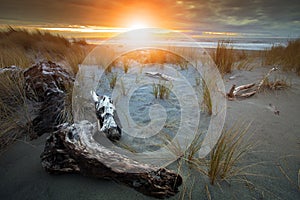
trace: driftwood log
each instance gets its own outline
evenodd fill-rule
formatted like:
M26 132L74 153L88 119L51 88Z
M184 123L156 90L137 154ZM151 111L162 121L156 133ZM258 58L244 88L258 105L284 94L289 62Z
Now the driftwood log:
M279 68L274 67L273 68L268 71L268 72L259 83L256 87L256 83L252 83L238 86L238 87L234 84L226 95L229 100L234 100L234 99L239 97L243 98L247 98L252 96L259 92L262 86L266 80L271 74L272 72L277 70Z
M55 131L57 126L65 121L65 117L67 113L70 115L70 110L67 109L67 104L66 99L67 99L68 92L72 91L72 88L74 80L73 76L60 66L50 61L46 62L45 61L36 64L29 68L24 71L23 74L25 81L24 89L26 94L27 99L33 102L37 105L35 110L35 115L36 115L28 125L31 129L30 136L31 139L35 139L43 134L48 133Z
M111 179L124 184L144 194L158 198L165 198L175 195L178 191L178 187L182 184L182 180L181 176L171 171L164 168L160 168L139 163L127 157L109 149L94 140L93 135L98 132L96 126L87 121L82 121L71 125L67 123L63 124L59 127L59 130L53 133L48 137L44 151L41 155L42 165L47 172L56 174L65 173L79 173L88 176Z

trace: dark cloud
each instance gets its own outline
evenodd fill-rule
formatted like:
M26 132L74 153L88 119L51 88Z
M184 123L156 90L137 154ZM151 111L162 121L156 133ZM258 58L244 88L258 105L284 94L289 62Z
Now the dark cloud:
M115 26L119 27L125 24L124 19L128 16L132 15L133 19L145 16L156 22L159 26L166 26L167 28L182 29L191 29L197 31L220 31L241 32L274 33L274 35L300 35L300 4L299 0L255 0L251 1L231 0L183 0L179 1L169 0L150 0L148 1L136 0L55 0L0 0L0 23L4 24L35 25L84 25Z

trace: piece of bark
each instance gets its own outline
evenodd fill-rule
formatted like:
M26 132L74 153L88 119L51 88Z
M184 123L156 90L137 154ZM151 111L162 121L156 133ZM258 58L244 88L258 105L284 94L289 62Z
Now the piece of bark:
M83 121L71 125L66 123L60 126L59 130L51 134L47 140L44 151L41 155L42 165L47 172L56 174L65 173L79 173L88 176L99 178L107 178L124 184L144 194L158 198L165 198L175 195L178 191L178 187L182 184L182 180L181 176L169 170L139 163L127 157L109 149L94 140L93 136L97 131L96 126L87 121Z

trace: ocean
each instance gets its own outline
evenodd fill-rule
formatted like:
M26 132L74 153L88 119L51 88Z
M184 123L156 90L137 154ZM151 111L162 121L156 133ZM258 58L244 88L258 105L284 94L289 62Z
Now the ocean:
M228 46L233 47L233 49L244 50L264 50L272 48L274 46L286 46L290 40L294 40L296 38L284 38L280 37L272 38L271 37L265 38L249 38L243 37L237 38L232 37L230 38L208 38L194 39L195 41L193 42L189 41L163 40L155 41L155 43L162 46L171 44L172 46L190 47L215 48L217 47L219 41L223 41L228 43ZM97 44L97 45L101 44L106 40L94 39L87 39L87 42L91 44ZM126 45L127 41L115 41L111 43L114 44Z

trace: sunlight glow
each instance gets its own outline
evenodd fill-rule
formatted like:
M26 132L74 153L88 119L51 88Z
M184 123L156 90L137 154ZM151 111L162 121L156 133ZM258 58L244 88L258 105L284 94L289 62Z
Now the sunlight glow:
M39 28L40 30L57 31L75 32L90 33L120 33L126 31L128 31L127 30L123 28L119 28L103 27L61 27L57 28L51 27L47 27L43 28Z
M129 29L131 30L140 29L149 28L149 27L146 23L140 22L136 22L134 23L131 25L130 25Z

